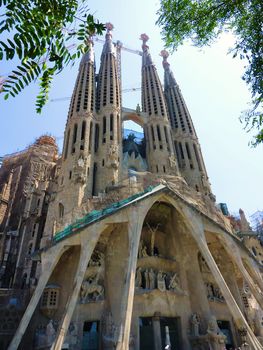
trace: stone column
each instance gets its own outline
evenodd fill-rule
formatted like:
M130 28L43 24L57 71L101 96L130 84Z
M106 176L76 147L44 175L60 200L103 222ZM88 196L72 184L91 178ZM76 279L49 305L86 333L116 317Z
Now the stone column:
M132 316L134 295L135 285L135 278L137 262L137 257L142 227L144 219L143 210L138 206L136 207L130 207L129 210L128 236L129 238L129 254L127 266L127 270L126 279L125 283L123 296L121 302L120 320L119 324L117 337L118 341L116 348L118 350L125 350L129 349L130 329Z
M246 327L248 339L253 350L262 350L262 347L251 329L248 324L246 320L238 306L225 281L220 271L217 266L213 257L207 245L206 239L205 237L203 224L201 218L196 215L191 209L187 207L183 207L182 209L186 219L190 232L195 240L199 248L202 255L205 260L219 287L230 311L237 327L239 328Z
M68 329L79 295L82 283L84 278L88 263L102 231L102 225L104 225L100 223L94 225L90 231L92 232L86 232L80 233L81 246L81 250L79 262L74 283L72 292L68 299L67 303L65 307L65 311L59 326L55 341L54 342L51 349L54 350L60 350L64 342Z
M154 341L154 350L162 350L162 344L161 333L160 322L160 318L158 316L154 316L152 319L153 323Z
M42 273L39 279L38 284L33 295L21 320L17 330L7 350L15 350L17 349L28 326L32 316L37 306L42 294L45 287L57 263L61 256L67 248L63 247L63 243L54 246L50 248L46 253L42 253L42 267L43 265Z

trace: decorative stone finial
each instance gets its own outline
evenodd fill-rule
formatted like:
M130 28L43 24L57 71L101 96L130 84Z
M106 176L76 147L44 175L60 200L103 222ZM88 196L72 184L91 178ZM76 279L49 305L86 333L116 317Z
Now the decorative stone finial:
M106 30L107 28L107 33L111 32L112 31L114 27L112 23L108 22L105 24Z
M140 40L144 41L143 42L144 45L149 39L148 35L144 33L142 35L141 33Z
M143 43L142 46L143 51L145 51L150 48L146 45L146 43L149 39L148 35L144 33L142 35L141 33L140 40L142 40Z
M169 54L167 50L163 50L160 52L160 56L163 57L163 63L162 61L163 67L164 69L169 68L170 64L168 63L167 59L169 56Z

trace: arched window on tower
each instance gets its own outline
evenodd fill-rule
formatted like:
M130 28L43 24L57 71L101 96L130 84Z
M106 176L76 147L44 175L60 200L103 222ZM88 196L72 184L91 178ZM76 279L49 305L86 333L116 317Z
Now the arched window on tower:
M85 139L86 125L86 121L83 121L82 124L81 135L81 139L80 150L84 150L85 144Z

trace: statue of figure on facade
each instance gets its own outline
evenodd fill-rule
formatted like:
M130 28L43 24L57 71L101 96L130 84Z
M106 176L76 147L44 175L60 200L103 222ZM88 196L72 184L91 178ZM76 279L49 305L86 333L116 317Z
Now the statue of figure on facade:
M108 159L108 167L113 167L113 168L117 167L118 151L118 146L116 145L110 145L110 146L108 150L108 155L107 153L108 157L107 157Z
M101 298L103 298L104 292L104 287L98 283L98 275L93 279L91 279L91 278L83 282L82 284L80 293L81 303L84 303L88 301L93 301L91 300L97 301Z
M140 240L138 250L138 258L142 258L142 252L143 246L143 242L144 241Z
M89 267L98 266L102 266L104 258L104 254L102 252L96 251L92 254L92 256L88 265Z
M148 269L147 268L144 272L145 285L145 289L150 289L149 273Z
M224 298L219 288L217 287L215 287L214 290L214 296L217 300L222 301L224 301Z
M193 313L191 316L190 323L191 328L191 332L192 336L198 336L200 335L199 331L200 333L200 318L198 314L197 313Z
M217 321L215 316L212 316L209 321L208 323L207 334L209 341L209 343L211 350L224 350L225 348L226 337L222 332L218 326Z
M171 277L168 287L168 289L176 292L183 293L184 293L184 292L180 286L180 283L179 278L177 274L178 273L173 273L175 274Z
M206 283L207 293L207 298L210 300L214 300L214 296L213 285L209 282Z
M166 290L165 277L166 275L161 271L159 271L157 275L157 287L160 291L164 291Z
M199 254L199 264L201 272L210 273L210 270L205 260L201 254L200 252Z
M174 155L170 155L172 156L169 156L170 167L172 168L176 168L177 164L176 166L176 159Z
M148 257L149 256L147 252L147 248L145 245L142 249L141 255L143 256L141 257Z
M52 344L55 338L56 332L53 325L53 320L51 319L47 325L46 328L46 338L47 344Z
M142 274L141 267L139 267L136 272L135 284L136 288L141 288L142 286Z
M149 271L149 289L155 289L155 273L153 269L151 268Z

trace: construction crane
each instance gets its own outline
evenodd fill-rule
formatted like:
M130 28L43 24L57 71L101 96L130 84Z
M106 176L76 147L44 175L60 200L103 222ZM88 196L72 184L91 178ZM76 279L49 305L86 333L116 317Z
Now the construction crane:
M67 97L56 98L50 99L50 102L60 102L70 100L71 97L67 96ZM131 88L123 89L122 92L123 93L137 91L141 90L141 87L137 87L135 88Z
M136 91L142 89L140 88L122 89L121 68L121 52L122 50L127 52L141 56L142 56L142 51L138 50L136 50L125 47L121 41L117 40L117 41L113 43L116 49L117 68L117 72L120 84L120 87L123 93L131 91ZM63 97L61 98L51 99L51 102L60 101L65 101L70 99L70 97ZM6 79L4 76L0 76L0 92ZM106 41L97 37L94 37L93 40L100 43L104 44L105 42ZM77 44L71 44L66 48L70 50L77 46L75 45ZM44 62L44 58L38 63L40 64Z

